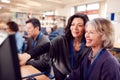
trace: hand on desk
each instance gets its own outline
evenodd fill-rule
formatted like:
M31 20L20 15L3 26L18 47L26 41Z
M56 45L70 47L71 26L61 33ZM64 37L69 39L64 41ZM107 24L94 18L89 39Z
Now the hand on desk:
M19 59L20 63L20 65L25 65L25 64L31 57L29 54L25 53L21 54L18 54Z

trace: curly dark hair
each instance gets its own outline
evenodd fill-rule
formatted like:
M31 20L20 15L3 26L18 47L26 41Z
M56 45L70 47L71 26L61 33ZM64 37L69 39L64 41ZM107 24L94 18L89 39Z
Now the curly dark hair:
M85 14L78 13L73 15L68 19L67 27L66 25L65 31L65 35L68 40L68 41L72 38L73 40L73 37L70 30L71 24L74 18L79 18L83 19L84 23L84 27L87 22L88 20L89 22L89 19L87 15ZM83 39L85 39L85 38L83 34Z
M10 30L14 31L15 32L19 31L19 28L17 23L13 21L9 21L8 23L7 21L7 24Z

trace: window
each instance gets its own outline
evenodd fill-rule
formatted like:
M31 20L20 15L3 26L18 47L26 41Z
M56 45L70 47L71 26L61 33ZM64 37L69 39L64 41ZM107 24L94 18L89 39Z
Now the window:
M99 4L97 3L93 4L88 4L87 6L87 10L98 10L99 8Z
M82 5L77 7L77 11L86 11L86 5Z
M76 10L77 11L73 11L77 13L82 13L87 14L90 20L94 18L100 17L99 16L99 11L100 7L99 3L94 3L90 4L86 4L74 7Z

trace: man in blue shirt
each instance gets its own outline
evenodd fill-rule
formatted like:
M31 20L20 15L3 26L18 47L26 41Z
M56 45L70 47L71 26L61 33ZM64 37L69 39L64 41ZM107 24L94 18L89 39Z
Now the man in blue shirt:
M48 42L49 42L49 40L41 31L41 25L38 19L36 18L32 18L27 21L26 22L27 33L30 38L27 39L27 47L25 51L28 51L32 49L41 45L43 45ZM40 56L38 56L35 58L30 59L27 63L28 65L32 65L33 66L42 72L45 72L50 73L51 68L50 63L49 56L48 58L47 54L47 53Z
M10 33L15 33L16 44L17 48L17 52L20 53L22 52L23 44L23 39L21 33L19 32L19 28L17 24L18 23L16 23L12 21L8 22L7 23L7 27L6 31Z
M51 40L56 37L60 35L58 31L58 28L56 24L55 24L52 29L50 34L49 35L49 39Z

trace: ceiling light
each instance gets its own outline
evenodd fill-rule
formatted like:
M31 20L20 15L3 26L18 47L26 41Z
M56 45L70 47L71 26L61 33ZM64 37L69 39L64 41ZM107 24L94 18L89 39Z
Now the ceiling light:
M45 0L48 1L58 3L62 3L62 1L60 0Z
M34 6L41 6L41 3L39 3L34 1L30 1L26 3L27 5Z
M1 2L8 3L10 3L10 0L1 0Z
M29 8L30 6L23 4L18 3L15 5L19 6Z

